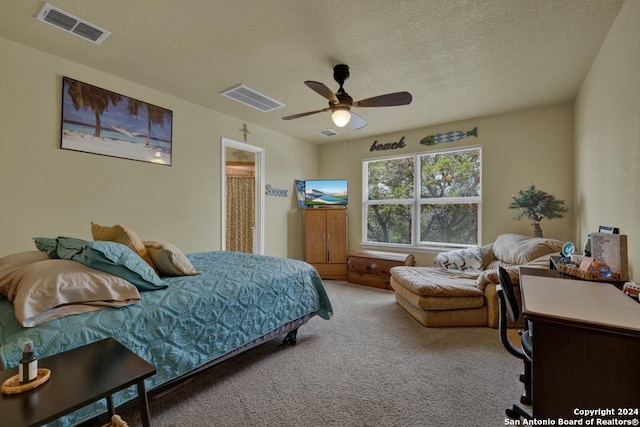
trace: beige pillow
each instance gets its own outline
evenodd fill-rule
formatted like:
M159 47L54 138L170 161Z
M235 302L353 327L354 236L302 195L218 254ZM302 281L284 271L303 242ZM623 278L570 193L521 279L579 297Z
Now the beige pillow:
M493 251L496 258L504 263L515 265L522 265L542 256L560 251L564 242L558 240L545 238L538 238L514 234L501 234L493 244Z
M49 255L45 252L37 250L38 251L27 251L13 254L0 258L0 280L12 270L27 264L50 259Z
M127 227L122 225L106 226L102 226L95 223L91 222L91 229L94 240L110 241L126 245L146 261L154 270L158 271L158 270L143 243L134 231Z
M195 269L184 253L173 244L164 242L148 241L144 241L143 243L157 268L158 272L162 275L178 276L202 274L202 272Z
M76 261L56 259L47 259L32 262L15 267L0 276L0 293L13 303L16 318L23 327L32 327L47 321L74 314L84 313L101 309L105 307L121 307L139 302L140 298L137 288L126 280L88 267Z

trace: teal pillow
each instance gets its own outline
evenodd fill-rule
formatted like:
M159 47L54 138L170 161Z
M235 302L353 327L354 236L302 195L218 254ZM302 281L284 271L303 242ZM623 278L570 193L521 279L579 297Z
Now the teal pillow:
M51 258L72 260L75 255L83 251L88 241L70 237L58 236L60 237L54 238L38 237L34 238L35 243L37 248L42 251L47 253Z
M38 250L45 252L49 255L49 257L54 259L58 259L59 257L57 253L57 241L55 238L37 237L33 239Z
M81 253L89 242L85 240L69 237L60 236L56 239L57 245L56 250L58 258L65 259L71 259L75 260L75 256Z
M166 288L159 277L146 261L127 246L119 243L107 241L91 241L86 244L83 251L73 257L74 260L82 263L92 268L103 271L122 278L130 282L136 286L139 291L148 291Z
M126 245L109 241L87 241L75 238L61 236L57 238L34 238L38 249L47 253L52 258L58 258L77 261L89 267L123 278L137 287L139 291L148 291L167 288L157 274L146 261Z

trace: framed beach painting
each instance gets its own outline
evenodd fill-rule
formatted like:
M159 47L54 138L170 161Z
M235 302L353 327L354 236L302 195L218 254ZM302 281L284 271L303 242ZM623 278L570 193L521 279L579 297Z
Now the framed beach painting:
M63 76L62 98L61 148L72 150L171 166L172 140L172 111L132 98Z

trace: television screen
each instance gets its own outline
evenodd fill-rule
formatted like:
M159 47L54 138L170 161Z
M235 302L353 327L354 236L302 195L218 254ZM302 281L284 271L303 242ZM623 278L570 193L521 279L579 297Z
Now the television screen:
M347 179L336 179L334 180L305 180L305 206L310 207L314 206L333 205L342 205L346 206L348 201L347 190Z

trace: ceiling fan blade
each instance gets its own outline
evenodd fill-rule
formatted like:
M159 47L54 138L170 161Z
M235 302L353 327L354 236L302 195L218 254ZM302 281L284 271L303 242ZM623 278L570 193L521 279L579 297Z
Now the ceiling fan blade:
M316 92L330 101L337 103L339 102L336 96L327 86L322 83L313 81L305 81L304 83L310 88Z
M360 116L352 111L351 112L351 118L349 124L352 129L355 130L361 129L367 125L367 122Z
M318 113L323 112L329 111L330 109L329 107L319 110L302 113L292 115L284 117L283 116L283 120L289 120L307 116Z
M412 95L408 92L396 92L377 96L358 101L353 103L353 107L379 107L392 106L407 105L411 103L412 99Z

